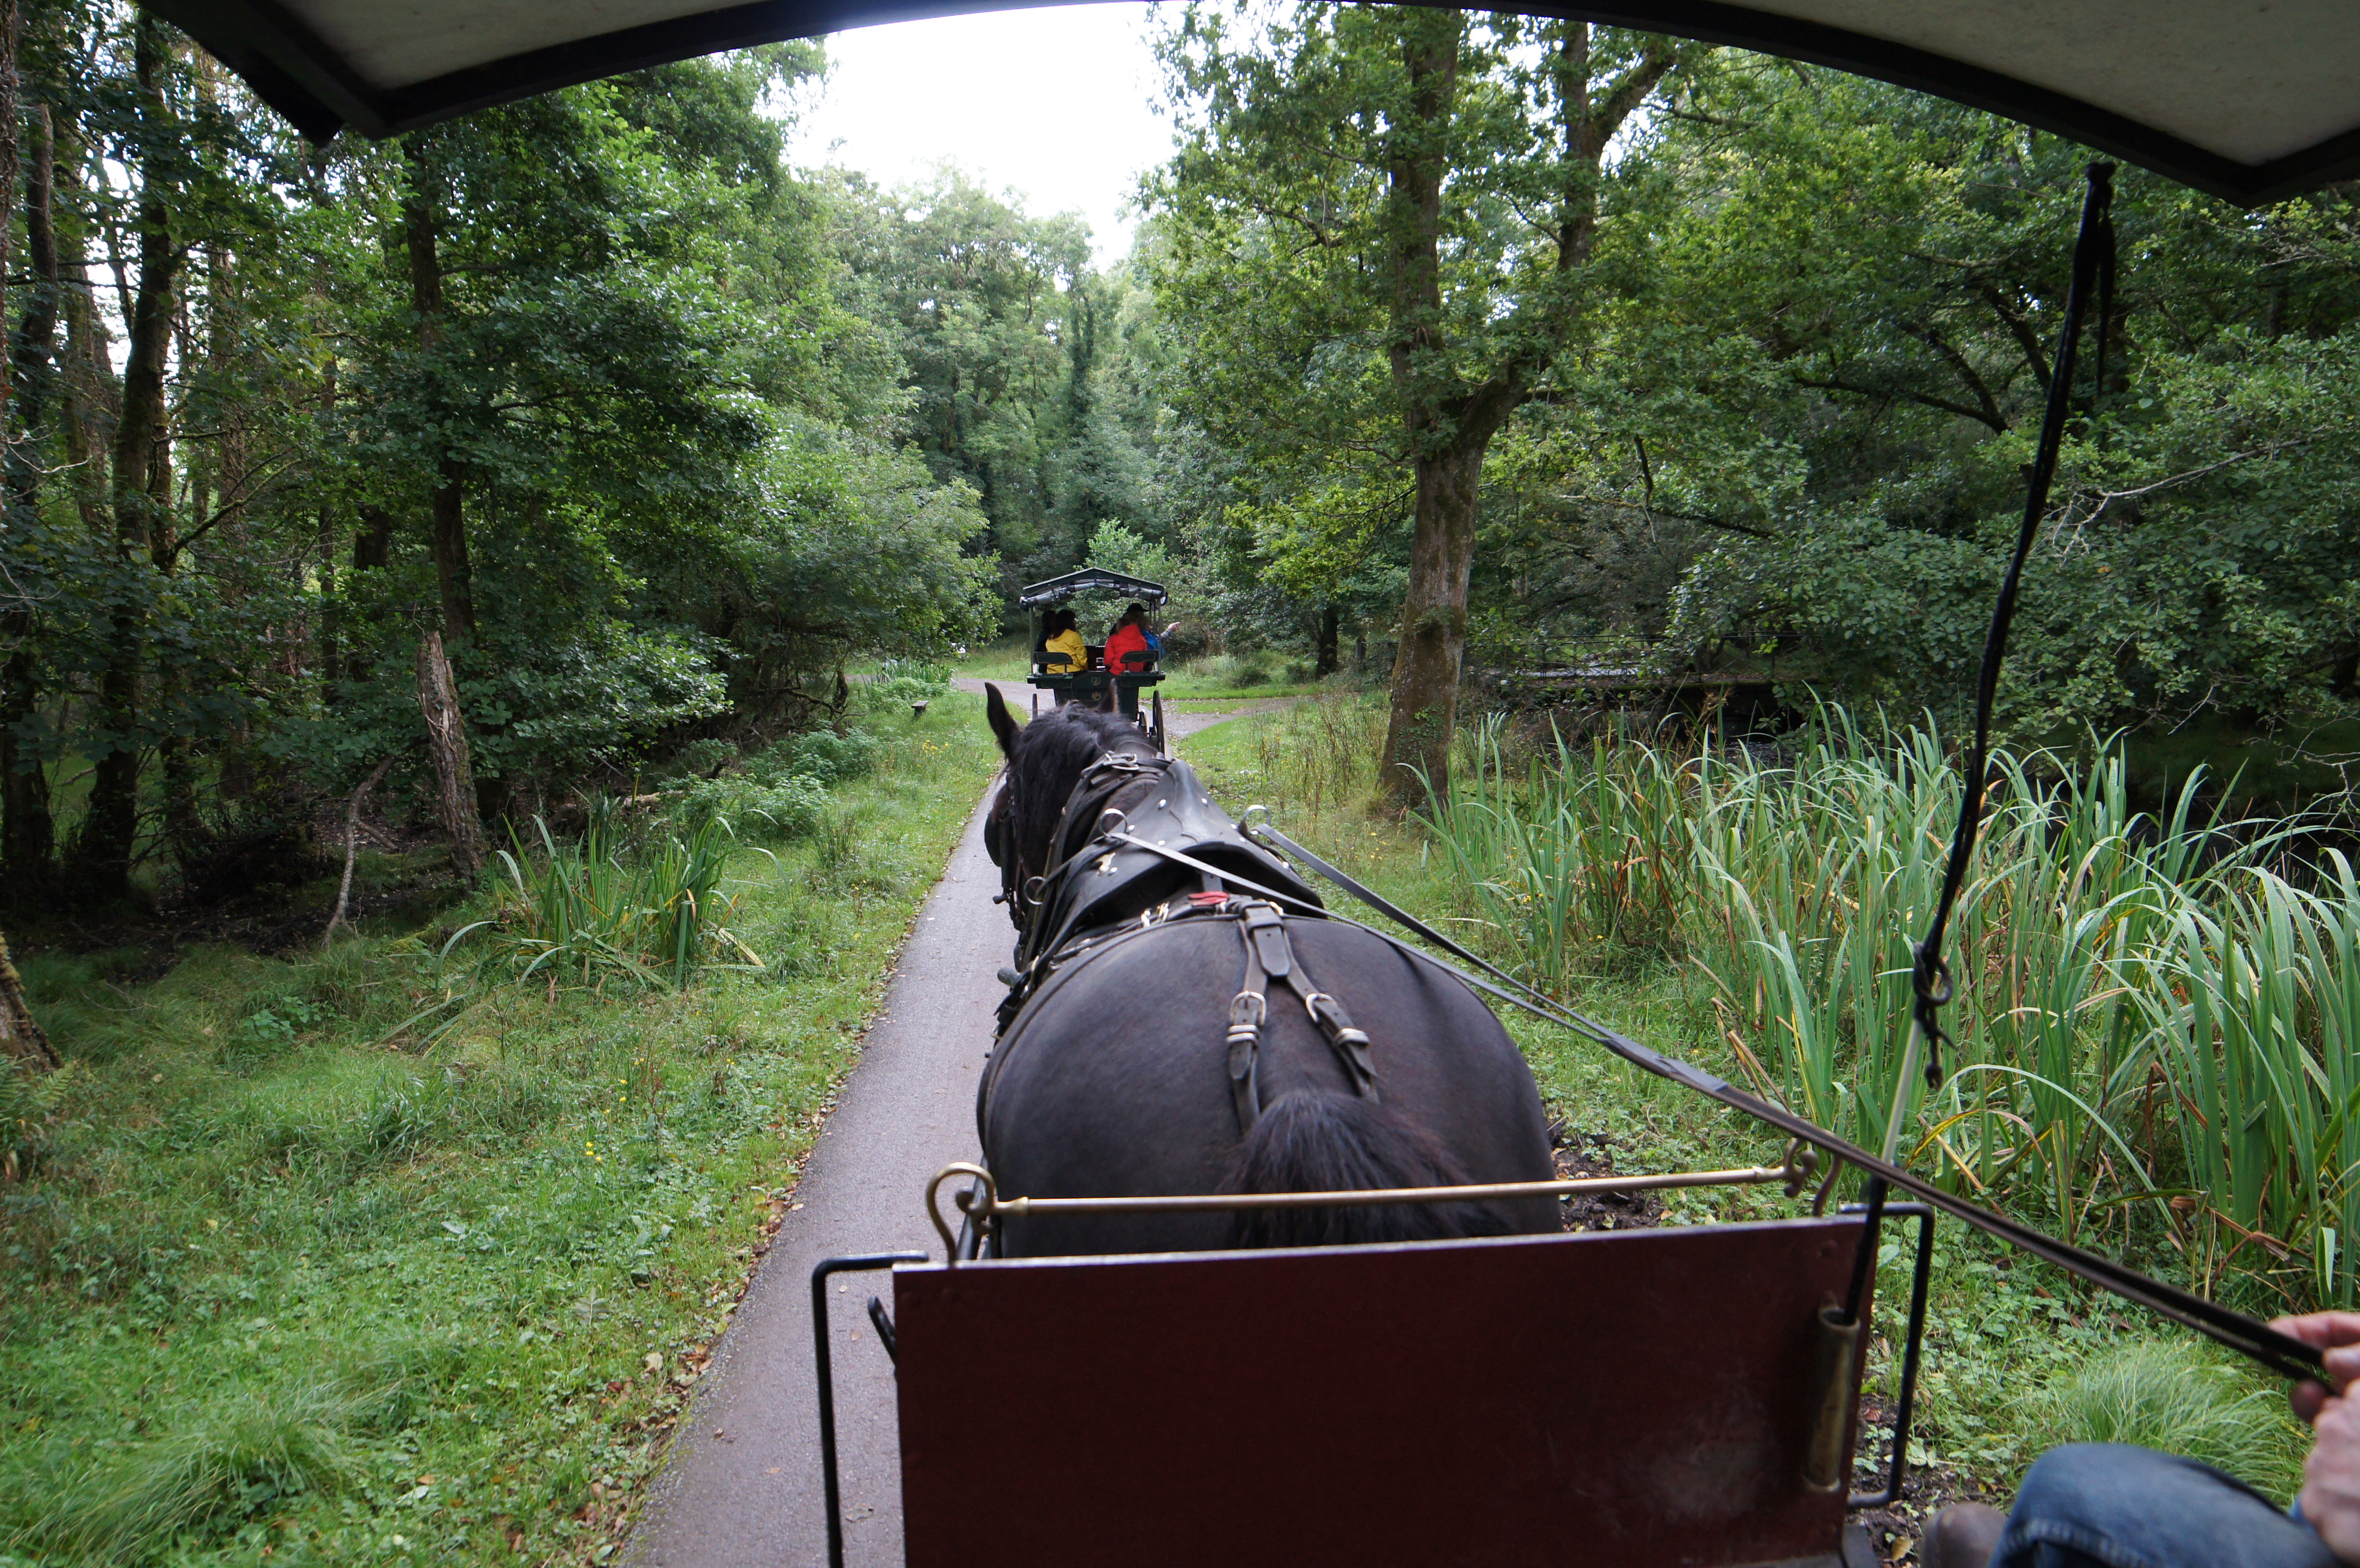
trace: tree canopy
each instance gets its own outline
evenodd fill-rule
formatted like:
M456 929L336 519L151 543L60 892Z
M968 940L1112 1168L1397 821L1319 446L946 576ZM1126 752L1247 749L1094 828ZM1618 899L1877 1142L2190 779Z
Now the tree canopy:
M0 539L0 867L12 900L107 902L162 870L191 885L300 845L319 807L386 765L421 800L437 775L419 691L442 659L469 746L468 816L523 813L718 735L742 738L824 720L847 659L935 650L1014 625L1013 589L1096 558L1173 583L1176 614L1215 641L1303 649L1324 675L1350 639L1392 673L1386 776L1397 800L1444 781L1460 688L1475 672L1628 658L1953 717L1964 701L2049 376L2084 150L1990 115L1830 71L1579 23L1418 7L1198 4L1156 24L1177 147L1144 178L1133 254L1100 262L1079 219L1033 213L950 166L904 190L789 158L794 106L824 64L818 45L759 49L577 87L377 144L304 145L169 26L113 3L42 7L23 22L11 223L5 532ZM2351 565L2360 225L2344 189L2248 214L2134 170L2118 180L2123 268L2103 385L2083 385L2003 696L2014 728L2318 725L2360 702L2360 576Z

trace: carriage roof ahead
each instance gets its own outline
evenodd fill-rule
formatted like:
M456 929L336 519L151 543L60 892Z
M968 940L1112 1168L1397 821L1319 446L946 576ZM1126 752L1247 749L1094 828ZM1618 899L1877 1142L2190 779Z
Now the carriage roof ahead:
M1086 567L1022 588L1018 604L1028 611L1065 603L1083 592L1103 591L1160 605L1166 602L1168 593L1161 583L1104 569Z

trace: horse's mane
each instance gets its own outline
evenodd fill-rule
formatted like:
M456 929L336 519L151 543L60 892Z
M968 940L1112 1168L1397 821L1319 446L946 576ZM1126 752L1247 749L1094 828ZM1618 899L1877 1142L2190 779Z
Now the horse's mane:
M1009 765L1012 840L1026 846L1044 844L1052 835L1076 781L1090 765L1106 753L1152 756L1153 751L1132 721L1115 713L1068 703L1024 725L1018 734Z

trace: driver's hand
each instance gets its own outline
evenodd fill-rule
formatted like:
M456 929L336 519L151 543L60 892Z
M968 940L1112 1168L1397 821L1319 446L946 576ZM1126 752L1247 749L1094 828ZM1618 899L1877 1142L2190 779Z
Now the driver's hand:
M2336 1556L2347 1563L2360 1563L2360 1398L2329 1397L2311 1420L2316 1440L2304 1465L2304 1483L2298 1499L2302 1516Z
M2341 1396L2355 1378L2360 1378L2360 1312L2330 1312L2276 1319L2270 1327L2322 1352L2322 1366L2335 1396ZM2331 1391L2314 1380L2299 1383L2289 1395L2295 1412L2306 1421L2315 1421Z
M2303 1517L2334 1554L2347 1563L2360 1564L2360 1392L2346 1396L2349 1386L2360 1376L2360 1312L2324 1312L2275 1320L2271 1327L2322 1352L2323 1369L2334 1391L2309 1379L2298 1385L2290 1396L2295 1412L2314 1427L2314 1443L2304 1466L2304 1485L2297 1499Z

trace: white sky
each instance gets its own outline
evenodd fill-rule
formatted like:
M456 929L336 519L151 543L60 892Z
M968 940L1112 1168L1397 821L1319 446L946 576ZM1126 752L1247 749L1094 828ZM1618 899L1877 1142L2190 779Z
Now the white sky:
M1089 223L1100 265L1128 254L1134 219L1119 212L1134 189L1138 174L1169 155L1172 125L1153 110L1160 78L1145 42L1145 4L1098 4L1007 11L889 25L833 35L825 43L833 70L823 97L801 114L790 158L802 165L833 164L862 171L887 187L926 179L947 158L992 191L1016 191L1034 216L1076 212Z

